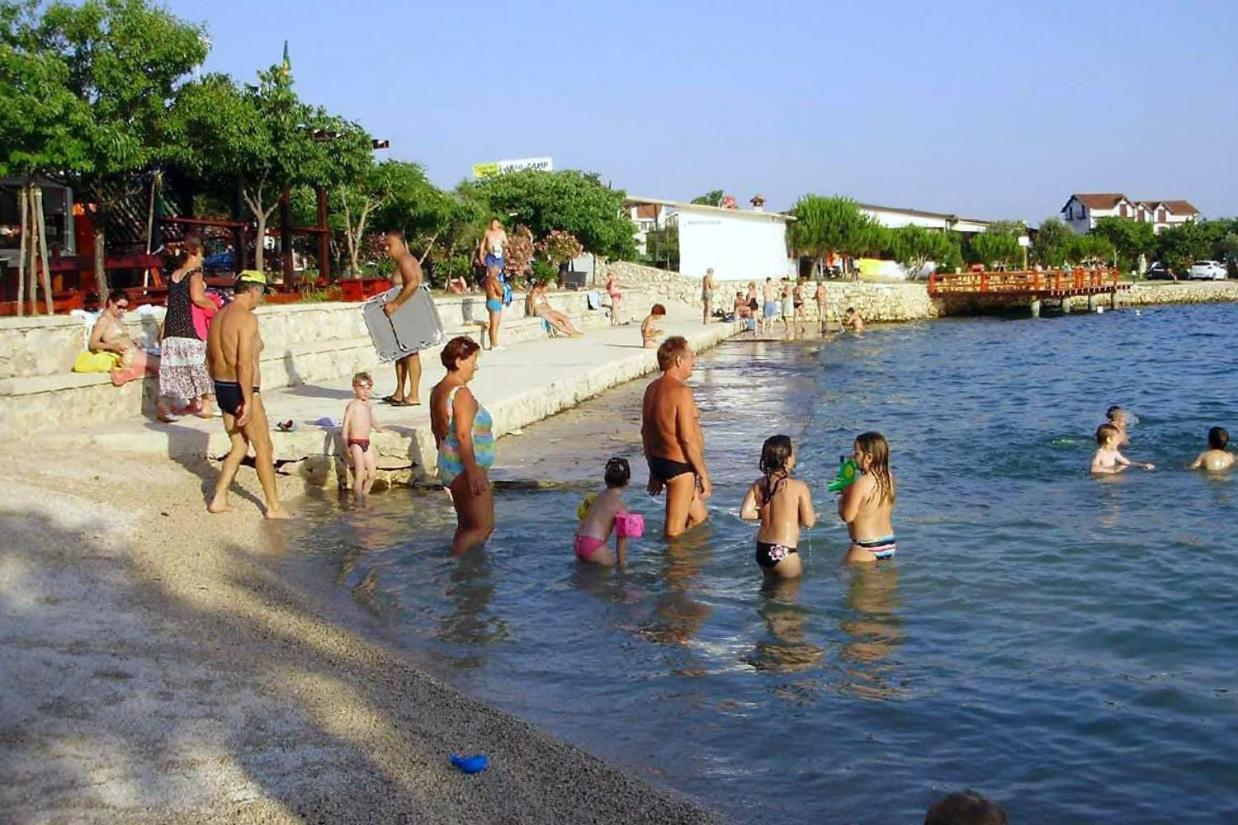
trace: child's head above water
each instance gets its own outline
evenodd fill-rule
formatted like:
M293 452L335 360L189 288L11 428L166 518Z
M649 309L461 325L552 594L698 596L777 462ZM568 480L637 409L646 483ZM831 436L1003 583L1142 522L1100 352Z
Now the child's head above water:
M1125 421L1126 415L1125 410L1119 406L1115 405L1109 408L1106 412L1106 417L1108 421L1116 426L1120 426Z
M794 465L794 450L791 440L788 436L779 434L769 437L763 444L759 468L764 474L769 475L780 472L789 472Z
M654 317L662 317L666 315L666 309L664 305L657 303L652 306L651 311L651 315Z
M854 459L858 467L865 473L873 476L883 497L892 502L895 494L893 480L889 470L889 462L890 448L888 442L880 432L870 431L858 435L854 443Z
M630 467L628 461L621 457L613 457L607 461L604 478L607 488L617 488L626 487L630 480Z
M1208 445L1210 449L1217 450L1225 450L1229 441L1229 434L1223 427L1215 426L1208 431Z
M373 385L373 380L371 376L368 372L359 372L354 375L352 382L354 393L357 397L361 397L363 391L369 391Z
M1101 424L1096 431L1096 438L1097 444L1103 447L1107 446L1111 440L1116 441L1120 436L1120 432L1117 427L1112 424Z

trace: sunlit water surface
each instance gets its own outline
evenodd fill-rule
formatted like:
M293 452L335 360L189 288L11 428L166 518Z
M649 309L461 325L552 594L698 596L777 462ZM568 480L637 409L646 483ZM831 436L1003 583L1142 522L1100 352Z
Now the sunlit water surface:
M635 451L629 504L645 513L652 533L636 545L626 575L580 568L570 552L580 490L502 491L497 501L498 527L488 548L459 561L444 553L455 521L445 497L387 493L362 512L332 499L302 502L302 563L330 568L339 587L417 658L461 688L660 782L697 796L739 822L914 822L942 792L971 786L1001 801L1017 823L1238 821L1238 587L1234 543L1234 480L1186 471L1210 424L1234 424L1235 307L1213 306L1034 320L975 319L896 326L824 343L728 344L700 359L694 380L715 484L710 525L673 547L658 538L661 504L642 493L646 472ZM769 590L752 560L753 529L735 517L744 488L755 476L760 442L777 431L792 435L824 519L803 544L803 582ZM841 567L846 535L824 486L855 434L877 428L890 438L897 487L897 560L865 569ZM1111 402L1138 413L1128 455L1158 463L1158 469L1100 481L1087 476L1093 431Z

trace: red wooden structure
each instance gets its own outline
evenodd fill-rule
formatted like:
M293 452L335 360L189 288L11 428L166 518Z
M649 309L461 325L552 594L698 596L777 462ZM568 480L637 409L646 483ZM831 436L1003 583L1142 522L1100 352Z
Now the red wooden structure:
M1022 297L1030 299L1056 299L1110 293L1129 289L1132 284L1119 281L1119 270L1098 270L1076 269L1045 272L1029 271L987 271L952 274L934 274L928 278L928 293L933 297L994 295L999 296Z

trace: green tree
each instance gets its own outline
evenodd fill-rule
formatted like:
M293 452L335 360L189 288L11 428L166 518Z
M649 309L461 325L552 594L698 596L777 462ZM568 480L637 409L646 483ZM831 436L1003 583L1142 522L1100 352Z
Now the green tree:
M70 69L60 54L39 48L34 7L28 4L0 3L0 176L19 177L22 182L21 233L23 251L30 250L31 254L23 254L19 261L19 292L23 291L28 279L33 280L33 250L39 245L46 249L46 238L37 225L31 225L31 204L36 202L36 178L56 173L82 173L91 169L85 136L90 130L90 109L69 87ZM52 300L47 273L44 269L44 289L47 313L52 312ZM24 314L24 301L19 301L18 312Z
M1140 255L1151 255L1156 250L1156 236L1152 224L1118 217L1103 217L1098 220L1096 225L1089 233L1105 238L1116 252L1118 265L1125 269L1134 269Z
M581 242L586 251L616 259L632 259L636 254L633 225L623 212L624 191L607 188L596 174L573 170L553 171L525 170L484 178L471 187L482 197L494 214L507 216L530 229L537 236L546 236L553 228L569 232Z
M719 206L724 196L724 190L718 189L714 190L710 190L703 195L697 197L692 199L691 203L696 205Z
M291 69L284 62L259 73L259 84L240 90L227 75L212 74L185 86L178 97L174 121L181 150L180 161L198 173L234 181L257 226L256 267L265 268L263 239L268 221L278 205L281 193L298 186L326 186L329 190L346 181L355 182L363 178L371 157L370 138L361 128L301 101L293 90Z
M1065 263L1072 239L1076 236L1073 230L1057 218L1047 218L1041 222L1031 247L1032 256L1035 261L1045 267L1060 267Z
M61 56L69 67L69 89L89 107L90 123L83 136L89 161L77 176L80 186L94 200L97 208L95 232L95 274L100 290L107 291L105 230L117 205L142 191L147 174L171 155L169 112L180 83L207 55L203 30L144 0L87 0L78 6L58 1L46 7L39 28L40 47Z
M1159 260L1172 269L1180 273L1189 268L1194 260L1209 257L1214 251L1207 231L1198 223L1185 223L1166 228L1157 237L1157 252Z
M791 242L796 251L813 257L819 267L826 256L836 252L853 256L864 254L880 243L881 227L868 215L860 210L853 200L843 197L824 197L809 193L798 200L791 214L797 219L791 226Z
M349 262L350 274L360 274L359 254L366 231L375 227L381 230L401 229L409 236L429 228L432 234L447 223L453 206L450 198L431 184L418 164L392 161L369 165L356 180L340 182L335 190Z
M973 236L968 245L970 259L974 262L982 263L987 267L1008 267L1017 261L1021 260L1023 251L1016 236L1002 232L986 232Z
M944 268L952 256L954 250L952 240L944 231L909 225L889 230L890 240L893 256L907 272L908 277L914 278L920 276L930 263L935 263L939 269Z
M1102 235L1090 234L1076 235L1071 241L1068 247L1068 259L1075 264L1109 264L1112 260L1115 250L1114 246L1108 238Z

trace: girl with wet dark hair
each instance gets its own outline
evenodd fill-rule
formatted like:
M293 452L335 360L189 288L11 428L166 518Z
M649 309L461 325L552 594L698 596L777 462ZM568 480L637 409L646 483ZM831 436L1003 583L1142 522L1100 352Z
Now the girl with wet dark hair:
M756 560L766 577L797 578L803 572L798 550L801 529L814 526L816 519L808 484L790 477L796 463L796 455L790 437L777 434L764 441L759 466L763 475L752 484L742 503L740 516L746 520L759 520L761 525L756 538Z
M622 490L629 484L631 476L630 466L627 460L621 457L613 457L607 461L604 474L606 489L582 504L582 519L574 540L574 553L581 562L623 567L625 563L627 539L640 537L643 533L643 516L628 512L622 497ZM607 545L612 529L616 536L616 549L613 555Z

